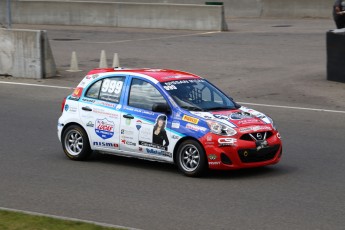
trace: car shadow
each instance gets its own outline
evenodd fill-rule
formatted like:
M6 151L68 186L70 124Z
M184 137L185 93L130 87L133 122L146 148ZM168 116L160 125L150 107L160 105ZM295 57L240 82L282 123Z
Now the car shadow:
M205 178L227 179L237 180L238 179L242 180L243 179L253 179L258 178L273 177L277 177L292 173L293 172L297 170L297 168L286 165L280 164L276 164L278 165L273 165L254 168L241 169L237 170L222 171L214 170L209 170L208 173Z
M229 180L227 179L235 180L250 179L255 178L276 177L288 174L298 170L297 168L284 164L279 164L275 165L261 167L235 170L208 170L203 177L199 179L220 179ZM93 153L91 157L87 160L90 162L99 162L97 163L116 165L137 168L135 169L151 170L173 174L182 176L182 174L178 169L176 165L167 163L146 160L115 155L111 155L98 153Z
M178 171L177 167L173 164L161 162L147 160L129 157L119 156L120 155L103 154L95 152L88 159L89 162L98 162L104 164L109 164L129 167L133 167L137 169L152 170L158 171L162 171L174 173L178 173Z

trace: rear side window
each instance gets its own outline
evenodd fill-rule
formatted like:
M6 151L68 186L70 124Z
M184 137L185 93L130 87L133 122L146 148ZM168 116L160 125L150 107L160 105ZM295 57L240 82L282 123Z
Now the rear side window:
M115 103L119 103L120 102L120 98L124 83L125 77L114 77L110 78L106 78L96 82L88 89L85 96L90 98L102 100L111 102Z
M154 86L147 82L139 79L133 79L131 85L129 98L128 105L134 107L152 111L152 107L154 103L166 103L165 99L161 94Z

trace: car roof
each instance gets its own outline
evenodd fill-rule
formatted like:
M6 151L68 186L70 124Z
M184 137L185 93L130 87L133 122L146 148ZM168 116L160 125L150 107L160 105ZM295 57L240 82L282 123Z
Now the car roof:
M135 75L143 77L147 76L149 78L153 78L158 81L160 82L164 82L176 80L198 79L202 79L202 78L194 74L177 70L165 69L154 69L148 68L136 69L114 68L98 68L90 71L87 75L99 74L106 73L115 73L113 74L119 73L124 74L122 73L127 73L131 75Z

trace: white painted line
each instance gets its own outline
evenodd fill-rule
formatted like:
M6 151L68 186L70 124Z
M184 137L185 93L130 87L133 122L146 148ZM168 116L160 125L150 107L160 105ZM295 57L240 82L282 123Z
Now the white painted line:
M121 43L130 42L143 41L158 40L174 38L185 37L201 35L213 34L217 33L221 33L221 31L209 31L211 32L196 33L192 34L176 35L167 36L150 38L137 39L129 40L110 41L99 42L97 41L70 41L68 42L73 42L91 44L110 44ZM53 39L52 41L54 41Z
M60 86L46 85L36 84L24 83L8 82L0 81L0 84L8 84L19 85L30 86L43 87L50 88L65 89L74 89L74 87L66 87Z
M250 105L268 107L274 108L293 109L297 110L316 111L321 112L338 113L345 114L345 111L337 110L322 109L316 108L297 107L289 106L272 105L266 104L262 104L243 102L237 102L237 103L245 105ZM48 85L32 84L26 83L22 83L8 82L0 81L0 84L8 84L21 85L28 86L45 87L49 88L66 89L74 89L74 87L67 87Z
M322 112L339 113L344 113L345 115L345 111L337 110L320 109L316 108L308 108L300 107L284 106L274 105L262 104L250 103L242 102L238 102L236 103L247 105L261 106L266 107L278 108L291 109L300 110L317 111Z
M7 211L15 212L32 215L39 216L47 217L52 218L64 220L69 221L74 221L81 222L85 223L92 224L105 227L116 228L131 230L139 230L141 229L132 228L116 225L115 225L104 223L93 221L86 220L74 218L72 218L61 216L47 214L35 212L27 211L16 209L1 207L0 206L0 210Z

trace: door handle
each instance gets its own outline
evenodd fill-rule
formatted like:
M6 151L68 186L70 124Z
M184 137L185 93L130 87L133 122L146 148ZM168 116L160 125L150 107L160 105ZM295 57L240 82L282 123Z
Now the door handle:
M127 114L122 116L125 118L132 119L134 119L134 115L133 117L131 114Z
M87 111L91 111L93 110L89 107L82 107L82 110Z

